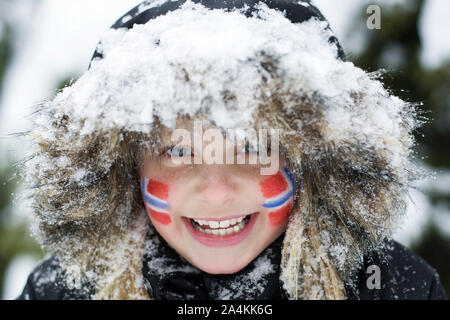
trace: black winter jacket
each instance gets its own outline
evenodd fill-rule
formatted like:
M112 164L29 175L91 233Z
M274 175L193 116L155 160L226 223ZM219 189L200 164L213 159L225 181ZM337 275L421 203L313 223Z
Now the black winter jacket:
M377 252L367 255L362 266L354 277L356 286L346 285L348 300L394 300L398 299L405 300L434 300L447 299L444 290L439 280L439 276L436 271L421 258L399 243L392 240L388 242L386 255L383 260ZM30 275L23 291L18 300L35 300L39 299L56 300L89 299L90 288L83 288L83 290L69 289L65 286L64 276L56 258L48 258L38 265ZM185 290L190 292L188 279L183 277L171 280L170 291L176 291L168 293L169 286L163 287L154 279L150 279L147 273L143 272L146 282L150 284L147 288L151 296L156 299L176 299L183 296ZM277 300L287 298L276 275L268 284L262 295L257 299L266 300ZM370 264L379 266L380 274L380 289L370 286L373 270L369 269ZM210 275L203 273L193 281L200 281L213 277L231 277L235 275ZM280 250L282 241L281 237L271 245L272 248ZM204 294L193 299L209 299ZM280 255L275 261L271 261L275 264L279 263ZM143 267L145 268L145 257Z

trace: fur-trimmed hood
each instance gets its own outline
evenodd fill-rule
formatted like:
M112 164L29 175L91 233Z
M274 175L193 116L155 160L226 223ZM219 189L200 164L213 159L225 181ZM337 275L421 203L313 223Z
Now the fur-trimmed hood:
M179 115L209 119L220 128L281 128L280 144L298 186L283 245L280 281L291 299L342 299L346 297L344 283L348 283L366 252L380 247L384 239L392 234L406 209L405 198L412 180L421 173L413 159L413 131L419 124L414 106L390 94L377 79L378 74L365 72L342 58L342 53L326 21L315 18L295 24L271 6L282 1L252 2L253 14L245 14L248 7L241 10L210 9L192 1L152 1L135 9L137 13L178 2L178 8L130 29L110 29L103 37L96 56L87 72L53 99L38 106L35 115L35 124L30 132L35 148L26 168L36 219L35 232L43 247L58 257L67 276L70 287L82 287L85 282L96 284L95 298L148 298L143 282L141 269L145 235L150 225L142 203L137 175L137 168L145 151L159 152L159 134L162 127L173 128ZM293 6L312 7L309 2L284 1Z

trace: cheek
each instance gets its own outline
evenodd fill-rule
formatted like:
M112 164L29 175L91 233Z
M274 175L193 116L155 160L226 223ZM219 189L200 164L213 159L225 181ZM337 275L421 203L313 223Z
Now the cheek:
M292 201L288 201L290 202L286 204L282 207L278 209L271 211L268 213L269 219L269 224L273 226L278 226L282 224L287 221L288 217L292 208Z
M268 209L268 218L270 226L278 226L287 221L293 204L293 196L295 192L295 183L293 178L287 168L285 168L280 171L260 181L259 186L264 199L263 207Z
M169 213L170 207L168 201L169 188L169 184L164 183L160 181L143 177L141 179L141 190L145 206L150 217L154 220L164 225L169 225L172 221Z

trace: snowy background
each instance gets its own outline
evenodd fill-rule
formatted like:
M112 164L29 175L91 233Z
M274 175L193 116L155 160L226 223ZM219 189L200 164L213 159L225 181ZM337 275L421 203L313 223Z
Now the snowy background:
M78 77L86 70L99 38L103 32L123 14L141 2L140 0L24 0L18 1L0 0L0 40L7 32L11 41L11 53L0 89L0 165L7 166L22 157L24 149L11 134L25 130L29 124L26 116L30 111L30 106L44 99L52 96L60 85L69 79ZM407 219L395 238L408 246L419 239L431 219L442 234L450 238L450 215L449 206L442 203L430 200L429 193L450 194L450 162L447 166L429 167L437 173L436 180L422 182L419 187L428 192L413 191ZM421 41L420 62L425 69L433 70L448 62L450 58L450 41L443 38L450 30L450 0L427 0L419 18L419 33ZM330 22L345 50L351 57L360 54L367 41L367 28L364 20L355 24L358 16L364 15L367 7L367 0L316 0L315 3ZM29 273L41 257L35 246L30 245L30 251L22 250L9 261L6 270L0 270L4 274L3 287L0 291L3 299L14 299L21 291ZM11 202L5 208L11 212L5 224L11 229L30 219L30 210L20 205L20 201L13 201L15 194L11 194ZM381 6L383 20L383 7L397 3L408 7L408 1L371 1ZM0 194L12 193L4 182L0 187ZM388 62L395 61L397 52L393 50L387 57ZM383 32L383 23L382 29L374 32ZM0 250L6 250L3 245Z

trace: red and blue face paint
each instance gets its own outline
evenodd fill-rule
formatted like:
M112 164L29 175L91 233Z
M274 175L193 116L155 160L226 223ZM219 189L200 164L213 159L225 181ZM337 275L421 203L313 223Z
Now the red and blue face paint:
M266 200L262 205L262 206L270 209L269 214L269 221L271 225L275 226L284 222L288 217L293 203L292 199L295 192L295 181L292 175L286 167L282 169L274 175L268 177L260 182L260 188L263 195Z
M168 210L170 207L167 201L169 188L168 185L161 182L143 177L141 180L141 190L143 197L145 205L150 216L155 220L165 225L171 223L171 219Z

